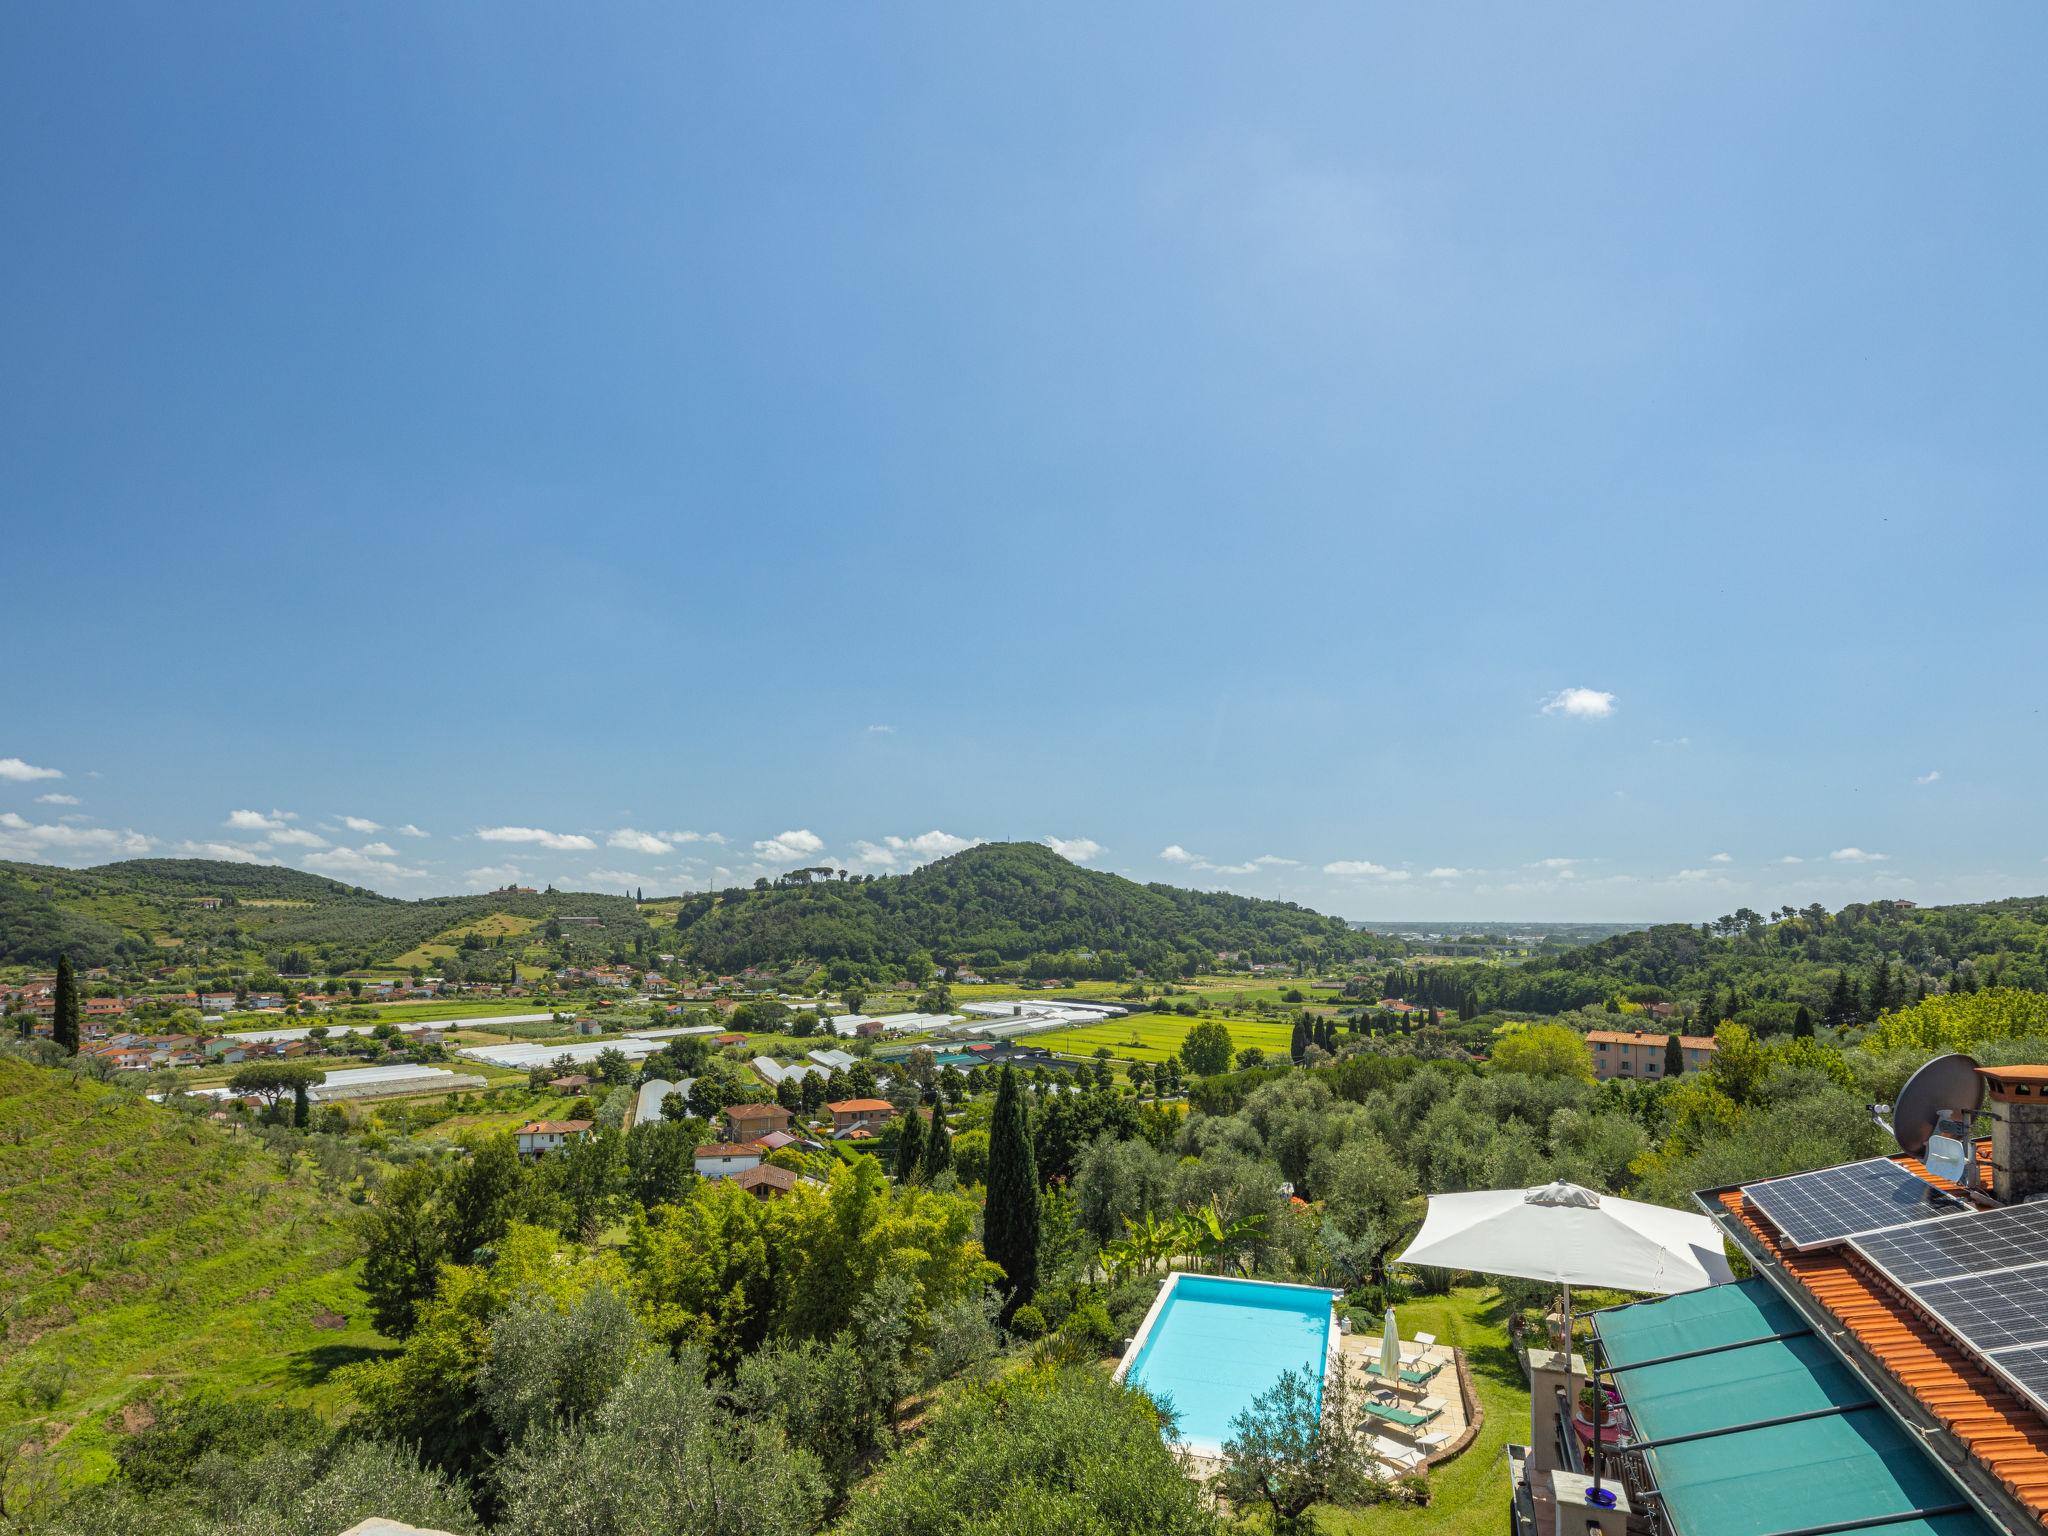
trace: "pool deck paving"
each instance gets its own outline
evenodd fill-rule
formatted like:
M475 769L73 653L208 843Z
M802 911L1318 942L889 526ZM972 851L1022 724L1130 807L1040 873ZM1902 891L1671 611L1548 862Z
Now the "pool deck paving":
M1431 1346L1420 1356L1419 1368L1439 1367L1429 1381L1420 1385L1404 1383L1392 1389L1367 1370L1368 1362L1377 1362L1381 1348L1379 1333L1350 1333L1341 1337L1339 1358L1362 1404L1378 1401L1404 1413L1435 1409L1428 1422L1411 1427L1372 1416L1361 1408L1359 1417L1368 1430L1368 1448L1388 1472L1418 1471L1428 1458L1462 1439L1468 1422L1459 1382L1455 1349L1441 1342ZM1411 1341L1403 1341L1404 1356L1416 1347Z

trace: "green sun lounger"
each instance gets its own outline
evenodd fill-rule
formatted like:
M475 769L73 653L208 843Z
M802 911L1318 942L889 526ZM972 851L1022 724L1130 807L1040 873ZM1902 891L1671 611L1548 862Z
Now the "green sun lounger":
M1390 1404L1367 1399L1360 1405L1366 1414L1408 1428L1420 1427L1435 1418L1440 1410L1432 1409L1413 1411Z
M1437 1361L1424 1368L1402 1368L1399 1372L1400 1383L1413 1386L1426 1385L1443 1367L1443 1361ZM1364 1366L1367 1375L1377 1378L1383 1374L1378 1360L1368 1360Z

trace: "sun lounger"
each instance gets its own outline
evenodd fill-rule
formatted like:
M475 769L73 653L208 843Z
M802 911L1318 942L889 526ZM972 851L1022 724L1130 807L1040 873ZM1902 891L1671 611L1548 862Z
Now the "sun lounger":
M1402 1364L1407 1367L1414 1367L1434 1347L1437 1341L1433 1334L1418 1332L1412 1346L1403 1350L1401 1356Z
M1420 1386L1427 1384L1443 1367L1443 1362L1439 1360L1420 1367L1403 1366L1399 1373L1399 1380L1403 1385ZM1376 1379L1382 1376L1380 1362L1376 1359L1369 1359L1365 1364L1365 1374Z
M1371 1416L1407 1428L1416 1428L1431 1422L1441 1411L1442 1405L1433 1401L1427 1402L1412 1410L1390 1401L1368 1399L1361 1404L1363 1411Z

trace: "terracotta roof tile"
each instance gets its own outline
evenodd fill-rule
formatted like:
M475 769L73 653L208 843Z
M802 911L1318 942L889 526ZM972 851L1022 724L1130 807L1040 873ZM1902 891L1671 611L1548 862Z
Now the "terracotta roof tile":
M1798 1253L1781 1247L1768 1221L1749 1210L1739 1189L1719 1194L1720 1203L1754 1235L1759 1244L1948 1429L1973 1457L2048 1525L2048 1421L1967 1355L1872 1268L1845 1247ZM1943 1188L1957 1189L1908 1158L1904 1165Z

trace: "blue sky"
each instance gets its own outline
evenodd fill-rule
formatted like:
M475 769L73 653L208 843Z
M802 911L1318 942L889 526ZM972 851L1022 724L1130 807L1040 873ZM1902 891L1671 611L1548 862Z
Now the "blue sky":
M2042 529L2048 12L2031 5L1506 6L546 7L10 5L0 15L0 515L11 596L0 679L0 855L82 864L139 851L277 858L406 895L519 879L665 891L803 862L895 870L972 837L1054 838L1099 869L1294 898L1354 917L1674 918L1889 894L1953 901L2044 890Z

